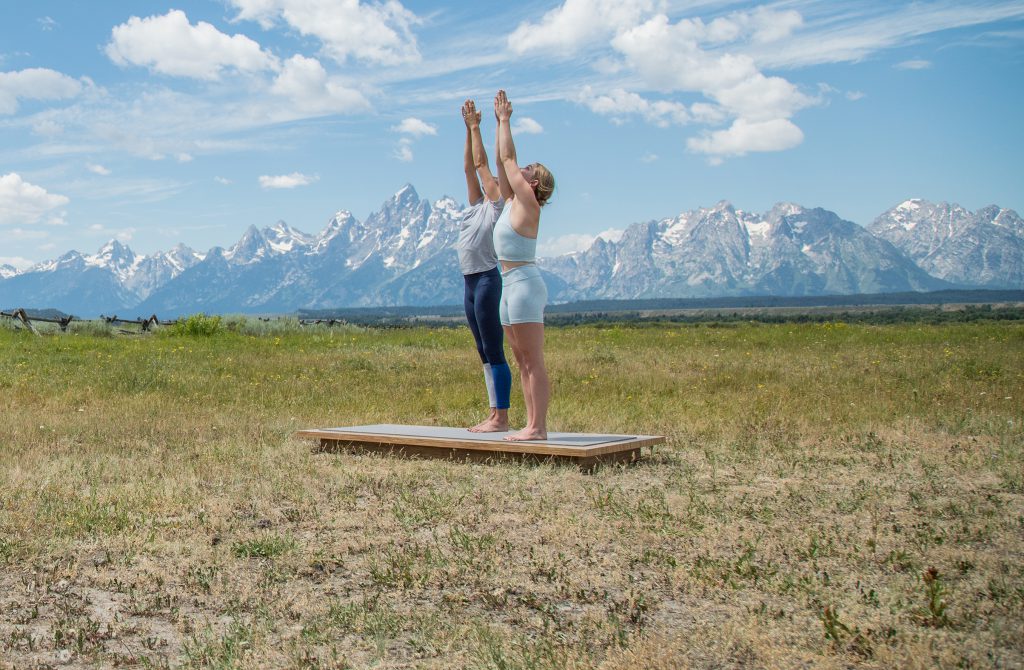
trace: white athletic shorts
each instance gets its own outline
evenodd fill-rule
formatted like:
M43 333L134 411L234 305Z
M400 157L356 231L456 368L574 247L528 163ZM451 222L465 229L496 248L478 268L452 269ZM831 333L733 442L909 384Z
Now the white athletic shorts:
M500 321L503 326L524 323L544 323L544 308L548 297L547 289L538 267L532 263L512 268L502 273L503 286L500 307Z

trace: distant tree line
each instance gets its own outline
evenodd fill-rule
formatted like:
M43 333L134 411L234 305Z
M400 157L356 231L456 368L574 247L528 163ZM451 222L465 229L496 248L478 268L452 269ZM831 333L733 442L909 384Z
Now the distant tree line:
M840 320L852 323L944 323L986 320L1024 320L1024 291L1004 290L944 290L939 292L787 297L765 296L682 299L598 300L549 305L546 309L545 322L552 326L567 326L590 323L658 322L704 324L733 324L741 322L780 323L817 323ZM462 305L441 305L414 307L377 307L318 310L298 310L297 315L302 322L328 321L380 327L407 327L412 326L459 327L464 316Z
M777 323L818 323L832 321L879 324L896 323L945 323L987 320L1010 321L1024 320L1024 290L946 290L937 292L785 297L765 296L671 299L595 300L549 305L546 309L546 323L552 326L568 326L586 323L670 323L722 325L744 322ZM289 316L302 324L347 324L378 327L460 327L464 319L463 306L454 305L342 308L315 310L302 309ZM32 319L55 320L68 319L68 315L58 310L25 308L24 312Z

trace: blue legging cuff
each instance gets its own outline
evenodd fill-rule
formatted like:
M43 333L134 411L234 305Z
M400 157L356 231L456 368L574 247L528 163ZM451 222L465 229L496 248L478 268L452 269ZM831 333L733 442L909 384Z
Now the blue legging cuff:
M510 368L507 363L493 364L492 362L491 369L494 381L496 404L496 409L508 409L510 406L510 397L512 382L512 377Z

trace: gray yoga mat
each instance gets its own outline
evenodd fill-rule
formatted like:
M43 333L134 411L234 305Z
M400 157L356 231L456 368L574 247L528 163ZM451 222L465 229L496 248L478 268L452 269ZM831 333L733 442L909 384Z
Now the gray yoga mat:
M511 432L483 433L473 433L464 428L433 426L418 426L387 424L376 424L359 426L329 428L323 430L381 436L423 437L481 442L491 441L496 442L504 442L504 437ZM584 447L631 440L636 436L625 435L549 432L547 440L528 441L532 443Z

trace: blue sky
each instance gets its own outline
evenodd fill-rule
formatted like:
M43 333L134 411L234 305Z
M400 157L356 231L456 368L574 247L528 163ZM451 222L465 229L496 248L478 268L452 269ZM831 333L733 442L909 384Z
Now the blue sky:
M215 0L149 1L0 0L0 262L22 268L73 249L91 253L112 237L148 254L184 243L200 251L233 244L249 224L263 227L281 220L309 233L318 232L338 209L364 218L407 182L431 200L448 194L463 202L461 101L471 96L484 111L484 136L493 138L492 96L503 87L513 102L517 149L522 162L543 161L557 176L557 194L542 216L541 244L549 253L579 248L599 233L729 200L738 208L762 213L781 200L824 207L862 225L908 197L956 202L973 210L989 204L1024 208L1024 1L848 2L793 0L766 3L719 0L588 0L446 3L417 0Z

